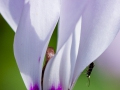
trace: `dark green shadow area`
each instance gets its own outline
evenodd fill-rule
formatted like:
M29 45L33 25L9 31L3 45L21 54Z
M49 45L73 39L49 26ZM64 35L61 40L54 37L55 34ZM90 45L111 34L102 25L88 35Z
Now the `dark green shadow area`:
M20 73L17 66L14 56L13 52L13 48L14 34L15 34L13 30L10 27L1 16L0 14L0 90L26 90L25 86L20 75Z

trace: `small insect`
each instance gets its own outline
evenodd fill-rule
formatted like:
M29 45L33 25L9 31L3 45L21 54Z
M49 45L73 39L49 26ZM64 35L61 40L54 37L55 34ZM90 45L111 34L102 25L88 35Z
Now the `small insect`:
M93 62L88 66L87 74L86 72L89 83L88 86L89 88L90 82L90 76L92 71L94 67L95 66Z

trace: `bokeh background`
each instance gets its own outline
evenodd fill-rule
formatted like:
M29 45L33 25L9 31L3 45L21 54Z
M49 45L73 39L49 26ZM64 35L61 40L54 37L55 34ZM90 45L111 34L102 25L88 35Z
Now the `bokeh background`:
M20 75L20 73L17 66L14 56L13 50L13 46L14 36L15 34L8 24L5 21L0 14L0 90L26 90L25 86ZM120 90L120 77L118 74L117 77L106 71L109 69L106 69L102 70L101 68L97 66L99 62L100 59L99 58L96 62L95 60L95 67L91 75L90 82L91 80L89 88L87 85L88 84L88 80L85 74L86 72L86 70L84 71L83 72L79 78L73 90ZM55 30L55 31L50 42L49 46L56 48L55 40L56 42L57 40L57 30ZM120 68L118 68L118 71L120 71ZM106 64L110 62L105 62ZM111 65L111 67L115 67L113 66ZM104 64L104 61L103 62Z

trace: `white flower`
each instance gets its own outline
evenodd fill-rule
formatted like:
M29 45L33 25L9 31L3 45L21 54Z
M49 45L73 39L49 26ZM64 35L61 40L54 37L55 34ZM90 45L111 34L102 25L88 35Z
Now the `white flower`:
M40 90L41 86L41 78L43 62L47 46L55 26L59 19L58 43L57 48L57 52L55 56L48 62L45 72L43 82L43 90L71 90L75 82L83 70L92 62L101 55L110 44L115 37L119 30L120 26L120 0L105 0L107 1L101 0L0 0L0 12L16 33L14 43L14 51L15 57L23 79L28 90Z

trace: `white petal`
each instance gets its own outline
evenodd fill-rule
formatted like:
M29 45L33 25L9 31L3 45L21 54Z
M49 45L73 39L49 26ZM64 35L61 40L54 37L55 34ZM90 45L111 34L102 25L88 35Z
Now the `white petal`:
M44 81L44 90L53 90L53 87L56 90L68 90L69 87L71 83L70 83L72 79L74 67L75 67L75 64L78 52L79 45L80 35L80 25L78 24L82 23L80 21L77 25L77 26L74 32L72 32L72 33L67 41L58 52L55 57L50 60L48 64L45 72ZM59 32L59 36L62 37L63 34L64 34L66 33L61 34ZM58 41L59 43L59 38Z
M15 32L16 31L20 18L22 11L22 10L24 6L24 1L26 0L0 0L0 10L1 14L8 23L12 28Z
M71 86L71 84L74 72L76 62L78 54L79 47L80 41L81 27L81 18L80 18L75 27L75 29L72 33L73 37L72 35L72 41L71 46L72 44L71 49L71 72L70 76L69 89Z
M45 51L47 47L48 43L48 42L56 24L58 20L59 16L59 1L57 0L43 0L45 1L39 0L31 0L27 2L26 1L24 8L18 28L18 29L15 36L14 47L14 51L16 60L21 73L24 80L25 84L28 90L29 89L37 84L39 88L40 85L41 79L41 73L42 65L44 58Z
M82 19L82 29L81 34L80 45L79 52L76 64L73 80L73 84L76 79L77 79L80 74L86 67L87 66L102 54L105 50L110 44L115 37L118 32L120 28L120 0L105 0L107 1L101 0L92 0L94 1L90 1L89 4L86 9L83 15Z
M78 22L81 15L85 8L85 7L88 3L87 4L88 0L73 0L75 1L71 0L61 0L61 9L60 18L59 31L60 35L61 35L63 36L59 38L59 37L58 35L59 40L58 44L58 48L59 50L64 43L65 43L69 36L75 29L76 25Z
M67 90L68 88L69 81L70 75L70 67L71 69L70 62L70 55L71 43L72 37L70 37L68 41L64 45L48 63L46 68L44 78L43 85L43 89L46 90ZM62 89L57 89L60 88Z

